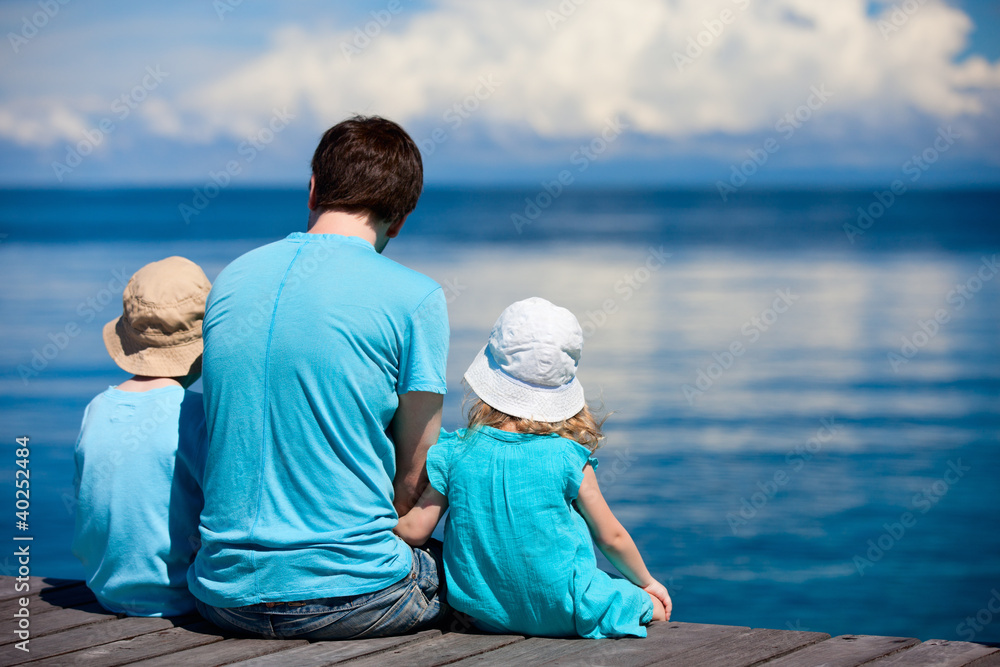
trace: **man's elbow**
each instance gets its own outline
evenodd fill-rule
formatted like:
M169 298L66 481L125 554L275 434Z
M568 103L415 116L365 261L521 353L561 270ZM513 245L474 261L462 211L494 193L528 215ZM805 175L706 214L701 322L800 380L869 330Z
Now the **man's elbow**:
M393 505L398 515L401 517L405 516L417 503L427 486L428 482L425 474L417 473L410 478L402 480L394 490L394 496Z

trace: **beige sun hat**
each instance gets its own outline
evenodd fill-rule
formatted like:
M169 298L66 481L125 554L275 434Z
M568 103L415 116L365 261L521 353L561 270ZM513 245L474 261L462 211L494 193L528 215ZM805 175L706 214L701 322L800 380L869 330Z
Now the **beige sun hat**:
M133 275L123 292L123 315L105 325L102 335L108 352L119 367L132 374L155 377L181 377L200 371L203 348L202 327L207 296L212 285L199 265L183 257L174 256L145 265Z

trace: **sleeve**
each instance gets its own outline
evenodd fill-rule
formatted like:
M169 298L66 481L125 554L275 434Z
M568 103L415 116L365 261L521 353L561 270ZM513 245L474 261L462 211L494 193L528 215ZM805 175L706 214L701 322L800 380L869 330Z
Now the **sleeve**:
M424 391L442 394L446 393L447 387L445 374L449 343L449 326L446 300L442 289L438 287L425 298L412 314L402 362L397 381L397 393L401 394L413 391Z
M566 467L564 473L564 477L567 481L565 490L566 498L570 500L576 499L584 477L585 465L590 464L596 470L598 466L598 460L592 456L592 452L584 446L572 441L567 441L565 449Z
M451 446L454 435L442 429L437 443L428 450L426 465L429 481L432 487L443 495L447 497L448 493L449 473L449 463Z

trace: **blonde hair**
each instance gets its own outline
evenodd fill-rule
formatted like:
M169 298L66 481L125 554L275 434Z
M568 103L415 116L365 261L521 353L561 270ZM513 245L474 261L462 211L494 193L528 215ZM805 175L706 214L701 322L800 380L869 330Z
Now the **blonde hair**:
M599 447L604 437L601 429L608 416L595 416L586 405L575 415L559 422L545 422L524 418L515 417L489 406L470 390L466 394L465 401L469 430L480 426L486 426L509 431L511 426L516 432L540 435L555 434L574 441L586 447L593 452Z

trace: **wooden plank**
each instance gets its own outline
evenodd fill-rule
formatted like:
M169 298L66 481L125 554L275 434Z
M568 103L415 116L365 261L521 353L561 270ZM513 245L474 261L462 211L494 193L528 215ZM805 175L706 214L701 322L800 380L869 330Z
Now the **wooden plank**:
M40 614L55 610L84 605L97 601L91 591L83 583L78 585L46 592L43 598L40 594L32 594L26 597L29 602L28 607L32 618ZM8 618L21 608L20 602L22 598L12 598L0 602L0 618Z
M320 641L301 647L236 663L242 667L270 667L276 664L294 665L298 667L320 667L340 663L353 658L369 654L380 653L404 645L412 645L441 636L441 632L435 629L404 636L354 640L330 641Z
M944 640L929 640L890 656L878 660L870 664L882 667L964 667L990 654L1000 657L1000 650L979 644L964 642L955 642Z
M466 666L470 665L521 664L539 665L546 660L558 658L564 652L573 651L577 643L588 643L592 646L594 640L576 639L559 639L534 637L481 654L462 659L451 664Z
M800 650L828 639L829 635L824 633L767 629L750 629L752 630L727 637L721 640L676 654L670 659L682 664L697 665L701 667L746 667ZM661 663L661 656L655 656L656 660L650 664ZM821 663L800 663L804 665Z
M114 667L150 657L160 656L209 643L222 641L222 637L215 626L205 621L201 621L186 627L175 627L62 655L32 663L32 667L44 667L86 665L96 667Z
M117 619L116 615L104 610L98 603L94 602L78 608L63 609L36 617L33 614L30 618L30 626L31 640L73 628L91 624L111 621ZM0 646L20 641L18 637L12 636L0 636Z
M190 649L132 663L133 667L175 667L180 664L186 667L213 667L270 655L274 661L281 657L273 654L308 645L308 640L239 639L233 638Z
M107 623L99 623L71 629L50 635L37 642L33 640L29 643L30 653L25 653L18 651L8 651L23 655L9 655L11 661L4 663L9 666L68 653L161 630L175 626L176 622L166 618L129 617L114 620Z
M655 623L647 627L647 638L605 639L601 640L534 638L456 662L455 665L532 664L558 665L597 664L609 664L618 667L632 667L650 664L659 659L679 654L695 647L715 643L724 638L750 631L745 627L693 624L673 622L669 623Z
M1000 655L994 653L969 663L967 667L1000 667Z
M768 667L800 667L818 665L829 667L853 667L883 657L888 656L920 643L917 639L909 638L860 635L842 635L810 646L785 657L763 663Z
M397 667L429 667L448 664L463 658L485 653L501 647L523 641L525 637L517 635L465 634L459 633L449 633L439 637L413 645L400 646L388 651L351 660L345 663L351 667L384 667L387 663Z
M646 638L633 638L593 640L580 642L564 643L561 651L558 646L554 647L558 653L556 657L545 662L544 665L576 665L581 663L614 665L618 667L638 667L658 660L667 659L691 649L720 641L725 638L749 631L748 627L727 626L676 622L665 623L661 622L648 625Z
M63 588L82 583L77 580L58 579L33 576L27 577L27 582L19 582L12 576L1 576L0 581L0 601L8 600ZM24 583L28 584L29 590L25 591L15 589L22 587Z

